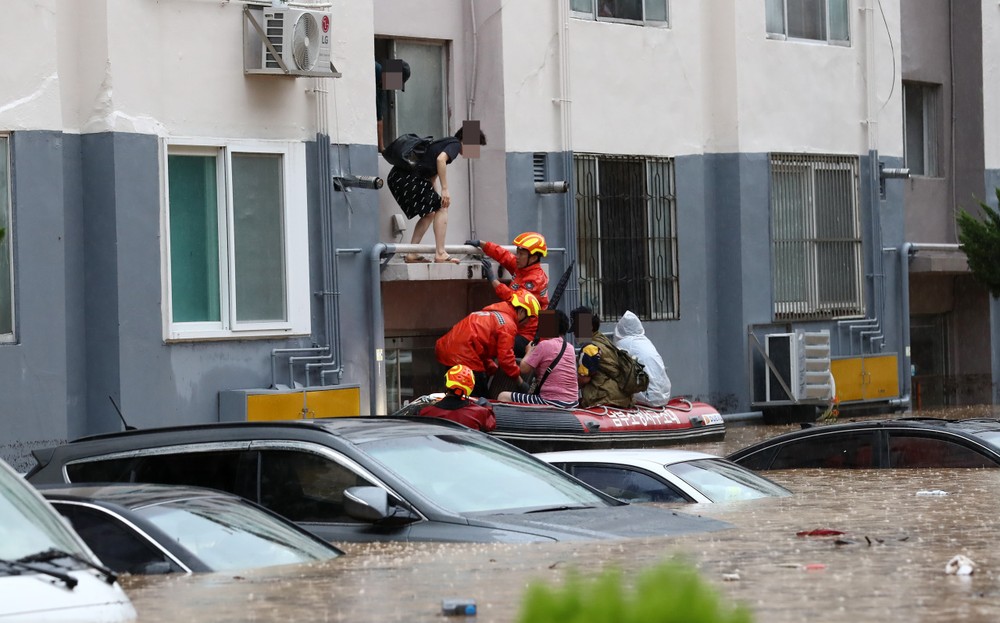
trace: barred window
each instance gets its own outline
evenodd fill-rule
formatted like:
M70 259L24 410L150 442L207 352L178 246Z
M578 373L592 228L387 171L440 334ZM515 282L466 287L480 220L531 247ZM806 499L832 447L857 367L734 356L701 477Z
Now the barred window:
M775 319L826 319L864 314L862 279L862 246L858 210L858 157L815 156L796 154L771 154L771 206L774 308Z
M588 306L603 319L612 320L630 310L644 320L678 319L679 315L679 297L674 166L673 159L635 156L618 156L579 154L574 156L581 304Z

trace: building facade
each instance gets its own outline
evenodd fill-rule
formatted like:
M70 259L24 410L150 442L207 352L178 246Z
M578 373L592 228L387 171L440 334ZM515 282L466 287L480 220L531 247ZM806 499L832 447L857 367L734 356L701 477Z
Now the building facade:
M601 315L606 332L626 309L638 314L667 364L675 392L736 412L793 405L809 374L774 376L779 353L804 357L819 334L843 402L907 408L918 387L925 405L988 400L996 393L997 322L984 289L970 279L957 250L952 210L968 193L987 198L998 176L995 124L987 108L997 69L989 54L1000 36L995 6L960 15L942 0L929 12L877 0L647 1L371 0L317 3L94 0L13 0L0 30L13 62L0 89L0 252L0 381L5 399L0 455L23 466L32 447L109 430L245 418L387 413L413 396L439 389L441 369L433 359L433 341L466 313L494 301L464 240L473 237L508 244L519 231L541 231L548 240L547 268L553 282L575 262L561 309L585 303ZM402 133L449 135L469 120L478 121L488 140L478 158L460 158L449 167L448 249L462 264L404 264L412 229L388 192L365 180L389 174L377 146ZM375 64L392 74L395 59L408 63L404 84L377 89ZM954 394L928 389L960 378L964 389Z

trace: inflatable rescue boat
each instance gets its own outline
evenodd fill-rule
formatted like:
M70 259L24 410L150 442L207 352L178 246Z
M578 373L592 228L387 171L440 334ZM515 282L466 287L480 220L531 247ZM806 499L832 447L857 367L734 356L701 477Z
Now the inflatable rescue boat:
M491 402L497 426L490 434L530 452L583 448L624 447L650 447L697 440L721 439L725 434L725 425L722 415L710 404L675 397L664 407L637 406L631 409L603 406L588 408L563 409L550 406ZM420 408L443 394L423 396L400 410L399 414L416 415Z

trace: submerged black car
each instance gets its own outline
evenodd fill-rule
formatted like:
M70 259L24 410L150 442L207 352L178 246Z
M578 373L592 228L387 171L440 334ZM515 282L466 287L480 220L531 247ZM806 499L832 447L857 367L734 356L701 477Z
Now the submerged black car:
M89 437L33 453L39 463L26 477L34 484L75 482L147 482L204 486L238 494L282 515L329 541L442 541L505 542L666 536L728 528L724 522L646 506L631 506L598 491L525 452L495 438L448 421L423 418L349 417L314 420L209 424L133 431Z
M220 491L194 487L131 483L94 485L43 485L38 487L43 496L62 514L105 565L119 573L144 574L212 572L322 561L337 557L343 552L288 520L238 496Z
M949 468L985 468L1000 467L1000 419L949 420L928 418L899 418L812 426L765 440L737 451L726 458L744 467L755 470L770 470L800 468L921 468L926 467Z

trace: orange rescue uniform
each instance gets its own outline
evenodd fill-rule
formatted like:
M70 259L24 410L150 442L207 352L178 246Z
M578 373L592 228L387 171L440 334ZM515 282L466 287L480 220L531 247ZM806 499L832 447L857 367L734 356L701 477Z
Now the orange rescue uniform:
M523 269L518 269L515 255L502 247L492 242L484 241L480 244L483 252L496 261L514 277L509 285L500 282L495 288L496 295L503 301L510 301L514 292L521 289L531 293L538 298L541 308L546 310L549 302L548 289L548 277L541 265L540 261L531 264ZM538 317L529 317L525 323L519 327L518 333L529 340L534 339L537 331Z
M439 363L449 367L460 364L465 365L477 372L484 372L491 377L499 368L508 376L517 378L521 372L514 355L514 341L518 328L515 309L509 302L501 302L486 307L465 317L435 343L435 354Z

